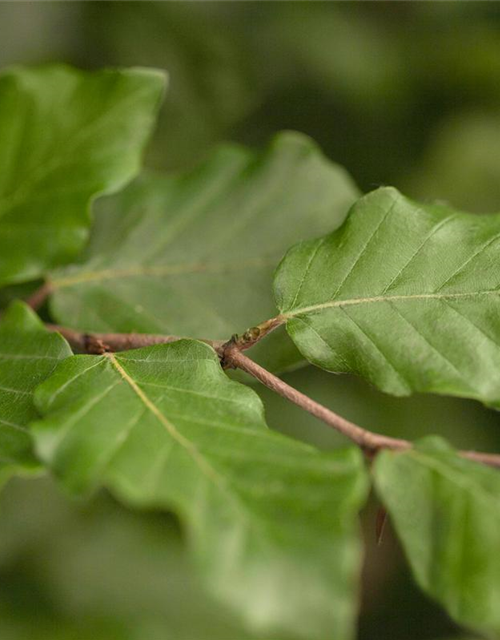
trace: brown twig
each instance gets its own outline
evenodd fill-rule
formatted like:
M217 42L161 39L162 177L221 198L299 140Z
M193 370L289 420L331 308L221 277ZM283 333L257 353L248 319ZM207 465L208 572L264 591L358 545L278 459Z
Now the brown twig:
M242 370L253 376L267 387L310 413L348 438L363 449L370 456L375 454L382 449L389 449L397 451L409 450L413 446L410 441L388 437L367 430L349 421L323 406L289 385L282 380L263 368L239 351L235 344L227 346L224 357L226 363ZM473 451L458 451L462 457L494 467L500 467L500 455Z
M474 451L459 451L461 456L470 460L494 467L500 467L500 455Z
M236 336L227 342L210 340L201 340L214 348L219 356L224 367L241 369L259 381L267 387L311 414L351 440L361 448L370 458L383 449L390 449L396 451L409 450L413 446L410 441L393 438L369 431L349 421L305 395L262 367L242 353L242 348L250 348L247 340L242 347L241 340ZM125 333L86 333L53 324L46 325L49 330L61 333L75 350L85 353L102 353L106 351L120 351L178 341L181 337L172 335ZM500 455L473 451L459 451L460 455L471 460L495 467L500 467ZM267 334L282 322L269 323L270 328Z
M104 351L122 351L156 345L157 344L170 343L183 339L180 336L157 334L119 333L87 333L75 330L55 324L46 324L47 328L52 331L60 333L74 349L81 353L101 353ZM201 340L211 346L221 355L225 341Z
M111 351L121 351L150 346L157 344L174 342L180 340L181 336L158 334L120 333L87 333L50 323L46 325L49 330L60 333L76 351L84 353L100 353L104 350ZM234 346L240 351L249 349L279 326L285 322L281 316L277 316L250 329L240 336L235 335L228 341L219 340L199 339L214 348L222 360L228 346ZM46 289L42 286L32 297L36 303L40 300L40 305L50 292L50 285ZM26 302L35 309L30 297Z
M382 448L387 448L395 450L402 450L410 448L411 443L405 440L391 438L368 431L349 421L308 397L262 367L239 351L235 344L226 349L225 358L226 363L242 370L254 377L267 387L305 410L350 439L367 452L375 452Z
M229 341L241 351L249 349L285 322L284 316L278 315L247 330L240 336L236 335Z

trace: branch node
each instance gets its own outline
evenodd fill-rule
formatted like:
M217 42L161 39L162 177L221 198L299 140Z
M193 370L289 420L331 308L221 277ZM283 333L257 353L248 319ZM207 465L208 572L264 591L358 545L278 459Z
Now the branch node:
M220 360L221 366L224 370L231 369L236 369L237 367L233 360L232 356L232 352L236 351L240 351L239 343L240 341L238 334L233 334L229 340L221 345L218 351L219 356Z
M83 334L83 339L84 351L89 354L98 355L102 355L111 351L111 347L102 340L91 334Z
M278 316L245 332L241 337L235 334L226 342L219 340L201 340L213 348L218 355L223 369L240 369L252 376L272 390L313 415L348 438L360 447L370 462L382 448L394 451L404 451L413 447L410 441L385 436L366 430L338 415L292 387L241 353L286 321L285 316ZM145 334L128 334L112 333L90 334L48 323L47 329L58 332L79 352L101 355L105 353L174 342L182 338L176 336ZM459 455L472 461L500 468L500 454L469 451L458 451Z
M278 316L247 329L241 336L233 335L229 342L233 344L237 345L239 351L244 351L250 348L264 338L270 333L283 324L285 320L283 315L278 315Z

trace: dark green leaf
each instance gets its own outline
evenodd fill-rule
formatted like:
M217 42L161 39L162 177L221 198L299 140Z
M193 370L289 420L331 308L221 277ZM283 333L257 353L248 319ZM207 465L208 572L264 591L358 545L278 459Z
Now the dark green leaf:
M46 330L41 322L33 312L22 303L15 303L9 307L0 325L0 480L16 469L28 469L37 466L32 451L32 439L26 428L28 423L37 416L33 400L34 389L52 373L59 361L71 355L71 350L62 337Z
M360 453L354 449L326 454L267 430L260 400L251 389L227 379L213 350L202 342L184 341L114 355L73 357L61 365L50 379L38 389L38 407L46 419L33 426L39 454L71 491L83 492L103 483L128 503L138 506L157 506L175 509L187 523L200 571L216 596L238 609L252 629L260 633L287 633L286 637L322 640L334 631L338 640L352 637L357 600L356 588L360 559L356 515L366 496L366 477Z
M460 213L439 205L419 206L389 187L365 195L352 209L345 224L337 231L321 239L299 244L289 251L278 270L275 285L277 302L286 319L289 333L305 357L315 364L332 371L352 371L364 376L383 390L396 395L407 395L414 391L432 392L475 398L500 408L500 275L497 267L500 256L500 216L477 216Z
M286 133L279 135L264 155L256 156L241 148L231 146L219 149L208 162L190 174L177 177L147 177L107 203L107 208L99 214L85 264L56 272L50 277L56 292L52 301L52 311L60 322L86 330L107 331L163 332L198 338L227 338L269 317L274 307L270 290L273 270L289 243L324 232L339 225L357 194L356 188L345 172L325 159L311 140L298 134ZM297 359L290 350L283 334L272 349L275 360L283 367Z
M377 457L375 468L376 487L380 496L388 510L402 543L416 579L423 590L441 603L456 621L480 631L494 633L496 638L500 631L500 557L498 553L500 546L500 475L498 471L461 458L443 441L437 438L430 438L419 443L415 448L404 453L384 452Z
M48 268L68 261L83 247L90 226L89 203L97 195L115 191L135 175L139 169L140 155L151 130L165 82L163 74L150 70L108 70L92 73L79 71L63 66L47 66L36 69L15 67L0 74L0 252L0 284L33 279L41 275Z

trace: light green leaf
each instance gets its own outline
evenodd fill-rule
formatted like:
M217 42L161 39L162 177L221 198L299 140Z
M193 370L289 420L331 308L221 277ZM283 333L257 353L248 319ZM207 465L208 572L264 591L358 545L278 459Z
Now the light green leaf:
M285 133L278 136L265 153L256 155L236 146L223 146L204 164L192 173L175 177L147 177L107 203L98 217L86 261L82 265L69 267L52 274L51 281L55 291L51 307L54 315L62 323L89 331L123 331L170 333L188 337L224 339L268 318L274 309L270 287L274 268L290 243L325 232L341 224L358 191L344 171L324 158L313 142L299 134ZM272 351L282 367L297 359L294 351L288 354L285 334L274 345Z
M140 155L151 130L165 83L164 75L158 71L134 69L130 70L106 70L94 73L85 72L58 65L31 69L15 67L0 74L0 237L0 284L33 279L43 274L46 269L68 261L84 246L90 224L89 203L98 195L115 191L133 177L139 169Z
M278 305L286 320L288 332L305 357L329 371L352 371L365 377L384 391L398 395L407 395L414 391L430 392L475 398L500 408L500 273L497 267L500 256L500 216L478 216L460 213L439 205L419 205L405 198L392 188L384 188L373 192L358 201L351 210L346 222L339 230L321 239L299 244L289 251L277 272L275 290Z
M0 481L16 469L29 469L37 466L32 450L32 440L26 425L37 416L33 400L34 389L42 382L51 375L59 361L71 355L71 351L65 340L59 335L46 330L40 320L27 306L19 302L11 305L0 323Z
M357 602L356 586L361 558L355 517L365 498L367 485L361 454L353 449L327 454L267 430L260 400L252 390L227 378L213 349L197 341L184 341L114 355L73 357L61 365L54 374L37 392L37 406L46 418L33 427L39 455L72 492L84 492L103 483L127 503L142 507L174 508L186 522L200 570L215 595L239 611L253 630L262 634L287 633L286 637L322 640L334 632L338 640L352 637Z
M500 544L500 475L498 471L461 458L443 441L437 438L429 438L417 444L415 448L404 453L383 452L376 458L375 475L377 490L388 511L403 545L414 575L422 589L441 603L455 620L469 627L497 636L500 632L500 558L498 551Z

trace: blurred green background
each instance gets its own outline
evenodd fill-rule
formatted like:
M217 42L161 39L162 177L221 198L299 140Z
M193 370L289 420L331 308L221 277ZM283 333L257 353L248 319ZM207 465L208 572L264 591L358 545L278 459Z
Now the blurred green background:
M171 87L145 164L160 170L181 170L199 163L218 141L232 140L260 148L278 130L295 129L312 135L329 157L346 167L364 191L387 183L422 201L440 200L475 213L500 212L500 6L492 2L75 2L0 2L0 66L61 61L82 67L145 65L169 69ZM187 559L178 523L166 514L131 514L105 494L85 503L71 501L47 479L18 479L10 482L0 498L0 640L157 640L248 640L236 621L201 591ZM497 414L473 402L431 396L396 399L385 396L358 380L307 368L288 375L287 381L354 421L385 434L414 438L427 433L440 433L457 446L500 451L500 421ZM374 524L377 507L374 499L362 517L367 544L359 640L457 639L466 636L414 588L389 526L381 547L375 544ZM323 447L339 446L341 439L311 417L258 388L266 404L268 420L273 427Z

